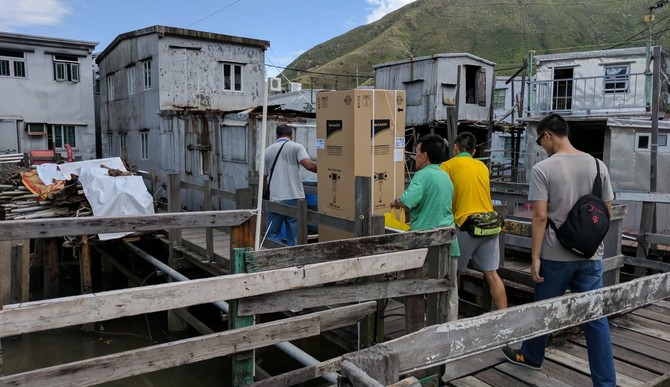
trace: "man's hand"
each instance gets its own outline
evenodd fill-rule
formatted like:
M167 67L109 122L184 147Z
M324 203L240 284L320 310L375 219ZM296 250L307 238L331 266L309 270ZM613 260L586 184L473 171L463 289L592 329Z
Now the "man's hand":
M544 280L544 278L540 276L540 270L541 262L540 258L533 258L531 264L531 273L533 282L538 283L542 283Z
M408 209L408 208L402 201L397 198L390 203L390 207L393 208L403 208Z

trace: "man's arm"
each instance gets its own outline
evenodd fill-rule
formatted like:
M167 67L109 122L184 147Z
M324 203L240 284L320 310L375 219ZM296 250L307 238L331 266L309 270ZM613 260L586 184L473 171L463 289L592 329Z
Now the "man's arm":
M532 236L531 259L532 259L531 266L531 273L533 281L537 283L543 282L544 278L540 276L539 272L540 270L540 255L541 251L548 219L547 216L547 201L534 201L534 208L532 218L531 234Z
M301 159L300 163L304 168L312 172L316 173L317 171L317 163L313 161L309 158L306 158L302 160Z

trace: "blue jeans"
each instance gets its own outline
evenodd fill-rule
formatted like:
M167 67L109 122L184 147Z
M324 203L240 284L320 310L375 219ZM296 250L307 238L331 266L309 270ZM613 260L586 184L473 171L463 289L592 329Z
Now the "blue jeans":
M282 226L285 225L286 239L286 245L291 246L295 246L297 243L297 220L295 217L291 217L271 212L268 212L267 219L268 229L266 237L270 240L279 243L283 243L281 233ZM291 199L289 200L285 200L277 201L277 203L294 206L297 206L297 199Z
M569 262L560 262L541 259L540 276L544 277L544 282L535 284L534 300L539 301L563 295L567 287L574 293L587 291L602 288L602 260L584 260ZM583 324L586 342L592 381L594 386L616 386L616 379L608 318L603 318ZM543 363L548 334L523 342L521 351L528 360L539 364Z

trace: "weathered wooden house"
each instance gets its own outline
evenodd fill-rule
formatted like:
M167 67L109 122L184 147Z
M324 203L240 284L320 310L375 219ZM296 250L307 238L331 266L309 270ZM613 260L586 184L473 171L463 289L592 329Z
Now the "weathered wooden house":
M0 33L0 107L0 153L28 153L35 150L51 150L66 157L66 144L71 147L73 158L85 160L95 158L95 131L92 62L92 53L97 43L93 42L9 33Z
M496 130L491 133L491 162L492 178L499 180L518 182L525 182L525 128L518 125L520 119L527 106L527 99L523 98L523 81L521 77L497 76L493 99L493 118Z
M230 191L248 186L249 173L256 169L256 152L260 118L256 118L254 109L262 104L265 79L265 51L269 45L268 41L162 26L154 26L119 35L97 58L100 73L101 109L104 154L121 155L142 170L156 173L162 183L169 172L181 173L181 181L200 185L206 175L214 188ZM187 206L197 210L200 200L187 198ZM275 128L271 120L267 127ZM222 204L213 203L216 209Z
M648 57L651 52L644 48L621 49L542 55L534 56L535 75L530 83L529 96L529 116L523 119L527 122L526 148L527 152L526 167L527 173L533 165L548 156L535 142L537 137L536 127L539 120L548 113L558 113L564 116L569 123L571 130L570 137L573 144L579 149L602 159L608 165L614 190L645 192L650 191L652 76L654 62L658 60L661 74L665 74L670 67L667 53L661 50L660 58ZM658 130L657 176L667 176L670 172L670 148L667 141L670 134L670 121L664 118L668 96L667 82L661 75L659 102L660 108ZM657 192L670 192L670 183L665 179L658 179ZM628 212L636 214L636 206L631 206Z

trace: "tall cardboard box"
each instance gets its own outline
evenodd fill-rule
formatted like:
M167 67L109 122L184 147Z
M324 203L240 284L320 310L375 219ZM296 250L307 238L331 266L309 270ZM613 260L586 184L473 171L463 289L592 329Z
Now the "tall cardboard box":
M355 176L366 176L372 179L371 195L374 214L382 214L390 210L389 203L404 192L405 102L405 92L393 90L357 89L353 90L322 92L317 93L317 112L318 208L320 212L351 220L355 217ZM342 239L352 237L350 233L319 225L319 241Z

